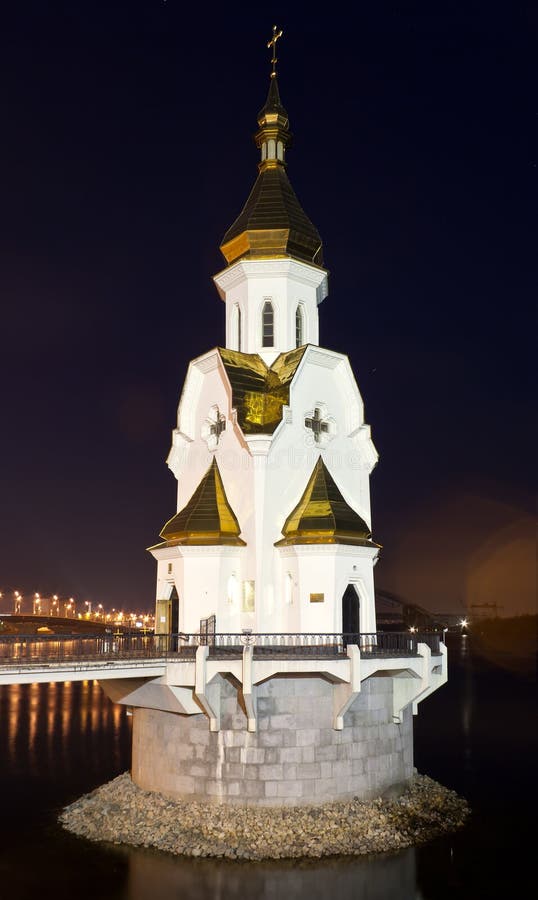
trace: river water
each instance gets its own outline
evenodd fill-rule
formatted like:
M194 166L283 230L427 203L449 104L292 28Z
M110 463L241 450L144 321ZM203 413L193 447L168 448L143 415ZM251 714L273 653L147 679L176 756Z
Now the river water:
M437 900L441 898L522 898L533 869L537 755L536 716L536 674L531 665L499 664L475 651L469 636L449 636L449 683L422 704L415 720L415 763L418 769L467 797L474 811L468 825L460 832L418 848L387 855L364 858L258 863L173 858L153 851L92 844L68 834L56 825L57 812L66 804L130 767L130 720L123 709L110 703L95 682L0 687L0 900L29 900L44 895L56 898L114 900L228 900L232 898L274 900L315 900L332 897L344 900Z

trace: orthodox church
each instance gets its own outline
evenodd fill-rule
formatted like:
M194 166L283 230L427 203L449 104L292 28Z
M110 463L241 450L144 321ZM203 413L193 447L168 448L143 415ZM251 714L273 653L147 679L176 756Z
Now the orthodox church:
M288 116L281 99L274 63L267 98L259 114L255 141L260 152L259 173L244 207L219 245L227 266L213 278L225 307L226 343L191 361L181 397L168 463L178 482L177 513L163 526L160 543L150 549L157 562L157 631L195 633L210 620L218 632L288 632L363 633L376 631L373 570L380 548L371 538L369 476L377 460L358 387L347 357L319 345L319 305L328 297L328 273L324 267L320 234L305 213L288 179L286 154L291 140Z
M371 536L369 476L377 460L358 387L346 355L319 346L318 308L328 293L320 236L297 199L287 175L286 156L291 140L288 117L278 90L275 49L279 33L274 28L272 70L267 98L258 118L259 173L247 201L220 244L227 266L213 278L226 313L226 343L191 361L179 405L168 463L178 482L177 511L162 527L161 541L149 550L157 562L156 634L167 655L140 669L140 675L103 680L102 686L110 698L132 710L132 779L138 786L174 797L266 806L373 797L403 787L413 775L413 717L419 703L447 680L446 648L436 635L376 635L373 570L380 549Z

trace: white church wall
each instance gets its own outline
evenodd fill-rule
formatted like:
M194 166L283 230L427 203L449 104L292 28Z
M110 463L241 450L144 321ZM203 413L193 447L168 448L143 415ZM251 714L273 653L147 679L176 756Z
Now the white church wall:
M317 629L332 631L339 629L340 598L335 599L334 573L326 588L309 587L307 593L325 593L333 599L317 608L304 604L306 569L297 567L294 577L297 586L292 604L286 602L282 567L275 562L274 543L281 539L284 520L299 501L320 453L346 500L368 523L370 519L369 472L375 452L363 419L362 402L346 357L309 346L290 387L290 412L273 436L245 437L233 423L232 398L227 378L218 354L214 350L191 365L179 409L178 430L183 435L181 449L169 456L178 481L178 510L187 503L215 456L218 464L227 498L239 521L242 539L246 541L242 561L239 612L234 614L226 600L228 572L225 578L215 575L211 588L203 587L199 580L208 576L203 570L183 578L193 587L194 601L192 615L186 612L185 631L201 618L214 613L232 630L247 626L262 631ZM305 427L305 419L319 405L331 422L330 434L317 443L312 432ZM226 427L211 446L208 442L208 423L217 411L226 418ZM248 612L243 601L245 582L254 598L254 609ZM288 328L295 327L295 307L293 302L289 310ZM373 594L373 579L365 574L363 580ZM308 583L319 576L315 567L308 574ZM214 597L210 612L204 610L209 596ZM320 572L319 579L325 583L328 571Z
M336 632L335 621L335 547L331 545L296 546L299 574L300 614L300 631L319 633L332 633Z
M279 572L279 592L282 612L281 623L275 630L287 632L342 633L342 599L348 584L353 584L357 590L360 601L360 631L364 633L376 632L373 563L377 551L373 548L366 548L350 545L292 545L287 547L277 548L275 552L277 559L275 567ZM288 574L292 581L291 595L288 594Z
M288 351L296 347L295 313L298 303L302 304L304 312L304 343L317 344L319 339L319 322L317 306L326 293L326 273L321 269L289 259L240 261L214 278L220 294L226 303L226 346L237 350L237 342L234 325L235 319L234 306L239 306L242 314L242 330L241 351L249 353L258 353L269 366L279 353ZM262 311L266 301L271 302L274 312L274 347L263 347L262 336Z
M375 548L345 546L340 548L336 559L335 574L335 631L342 632L342 598L348 585L353 585L358 594L360 603L360 633L371 633L376 631L375 600L373 567L377 552Z
M181 448L181 459L177 461L173 469L178 481L178 496L177 511L184 507L200 483L215 456L227 498L239 521L242 539L250 546L253 542L252 466L250 454L240 431L233 423L231 391L219 357L215 351L216 366L212 364L197 385L196 395L192 396L186 383L184 392L189 398L188 404L182 399L179 410L178 429L184 432L184 421L188 420L190 431L190 441ZM209 450L206 436L208 423L216 407L226 419L226 425L213 449Z
M294 547L286 547L284 548L277 548L273 550L276 592L276 613L274 621L274 631L290 633L299 633L301 624L300 581L298 562Z
M240 631L240 603L228 603L229 579L234 572L240 582L241 570L240 555L242 548L215 546L181 547L183 562L183 582L181 586L184 599L184 632L194 633L199 630L200 620L215 615L217 631Z

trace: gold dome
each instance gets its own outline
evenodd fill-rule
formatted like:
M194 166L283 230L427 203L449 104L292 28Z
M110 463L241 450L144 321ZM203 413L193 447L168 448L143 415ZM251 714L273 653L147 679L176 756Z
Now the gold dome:
M296 544L348 544L378 548L380 546L370 540L372 534L365 521L347 504L334 480L320 456L299 502L287 519L282 529L283 539L277 542L274 546L284 546Z
M245 542L239 538L240 530L238 521L227 499L216 459L215 458L185 507L169 520L159 535L165 539L165 543L157 546L194 545L229 545L244 546Z
M281 102L276 75L273 71L266 102L258 117L259 129L255 136L255 142L261 152L258 177L243 209L222 240L220 248L229 266L240 259L259 259L289 257L317 265L323 266L322 242L318 232L303 210L289 181L286 171L285 153L292 140L287 113Z

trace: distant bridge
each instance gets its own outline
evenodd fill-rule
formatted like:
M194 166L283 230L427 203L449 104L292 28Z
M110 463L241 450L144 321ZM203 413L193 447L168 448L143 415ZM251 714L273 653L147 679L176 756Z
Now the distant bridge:
M41 615L0 613L0 636L12 634L63 634L100 635L113 630L122 634L130 631L128 627L108 624L93 620Z
M445 627L445 623L440 615L427 610L417 604L411 603L391 592L376 590L375 595L376 617L377 626L380 630L414 628L422 630L436 629Z

